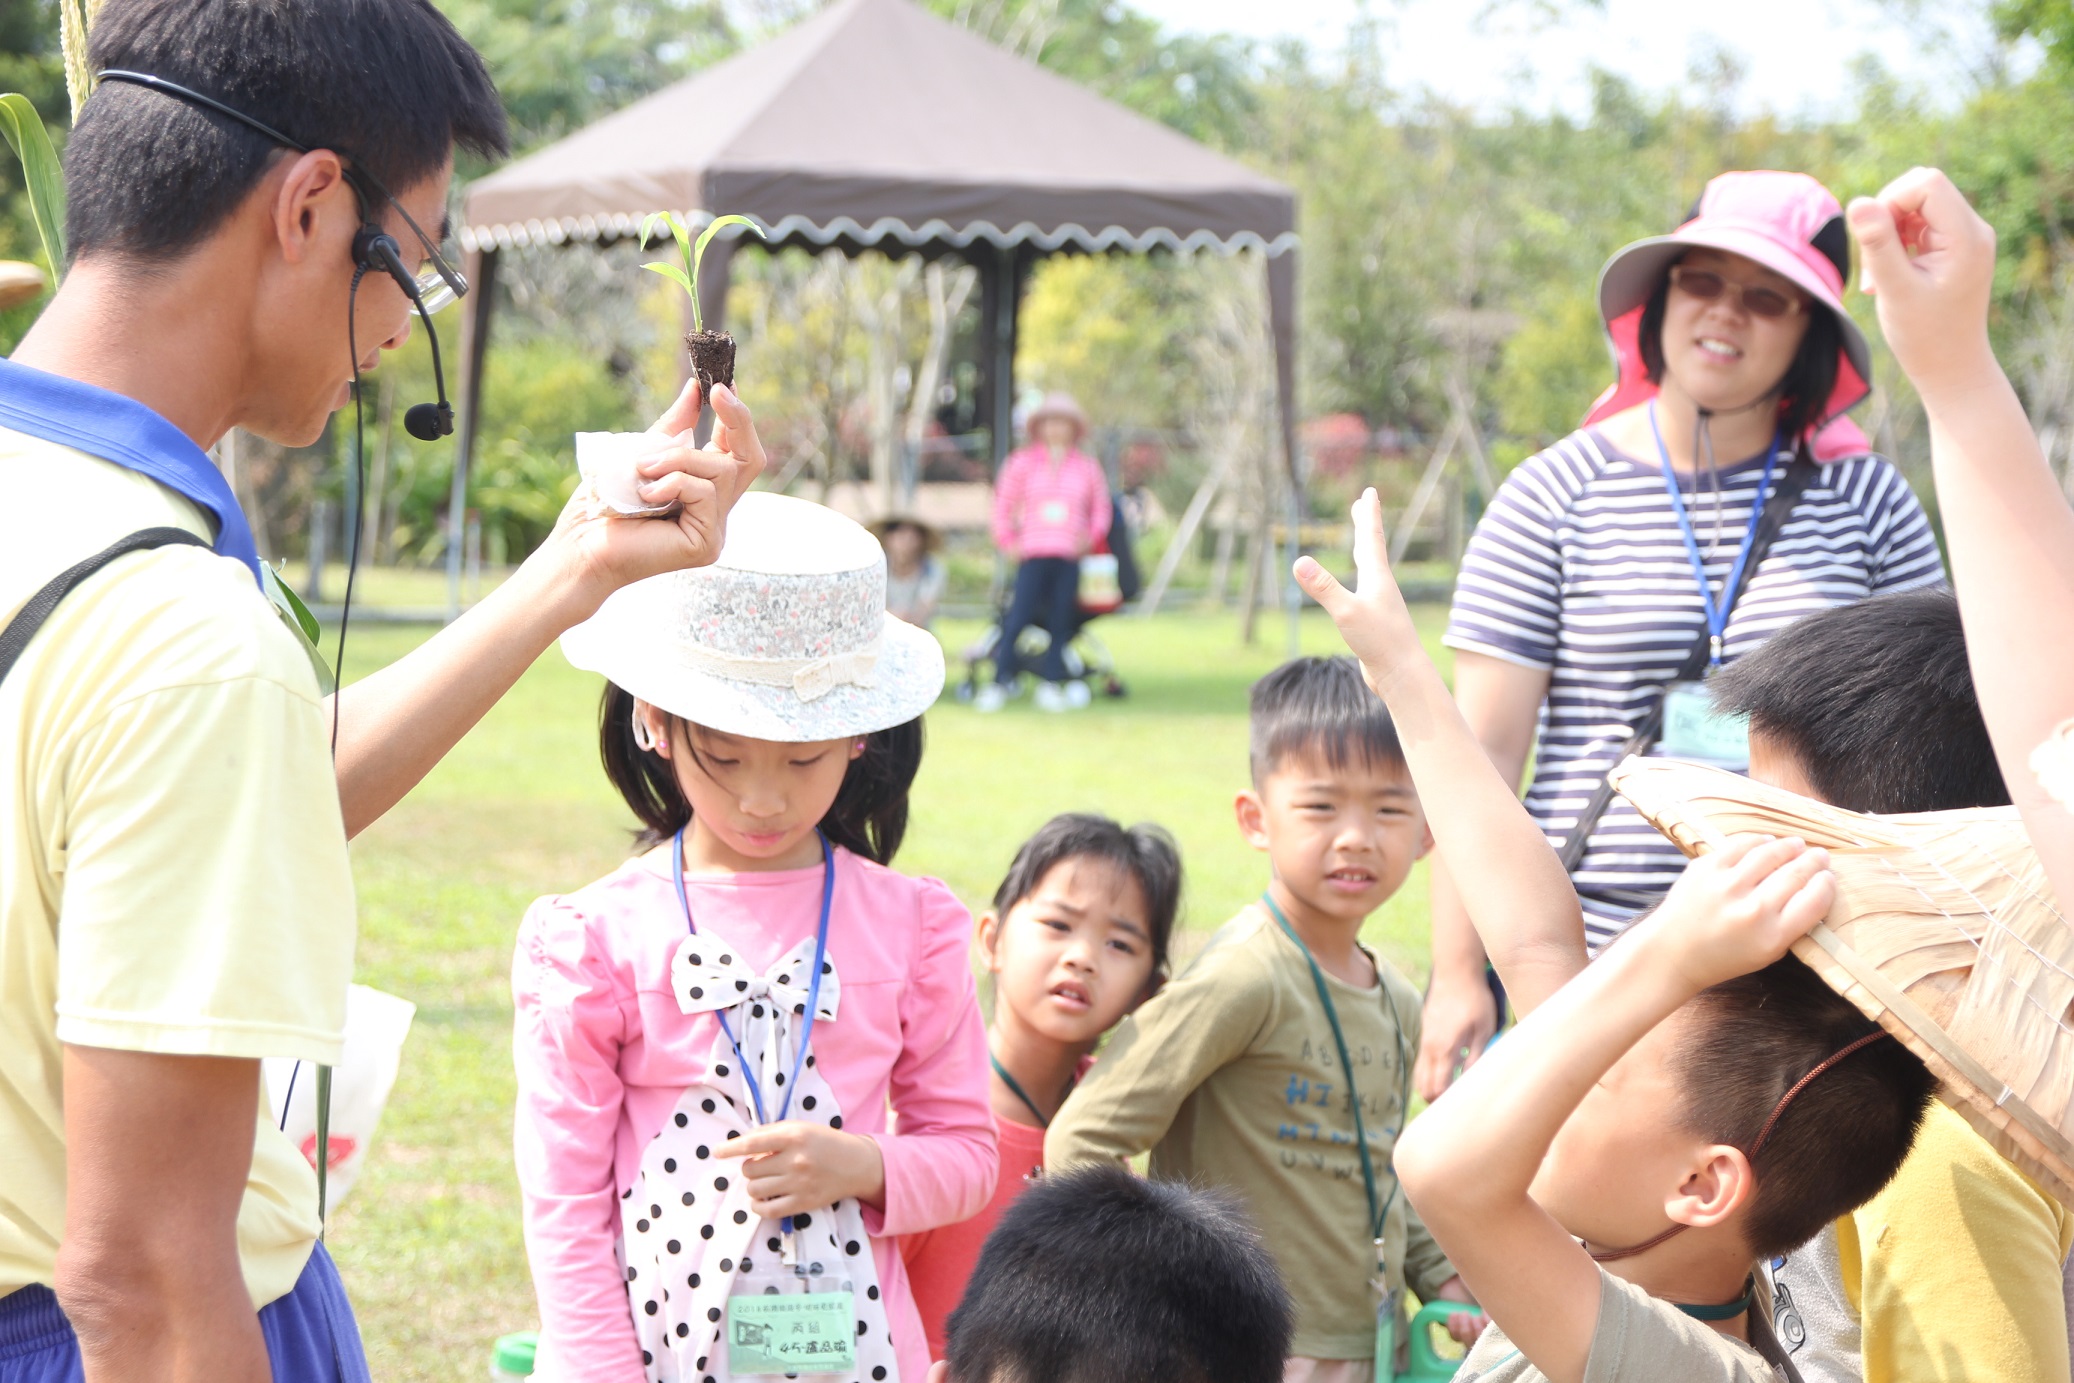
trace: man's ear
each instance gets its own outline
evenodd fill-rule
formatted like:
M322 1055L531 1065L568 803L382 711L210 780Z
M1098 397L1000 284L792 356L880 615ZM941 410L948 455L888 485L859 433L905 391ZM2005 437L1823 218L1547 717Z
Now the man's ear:
M1235 815L1239 830L1248 843L1259 851L1269 849L1269 842L1265 827L1265 810L1263 801L1256 790L1249 788L1237 794L1234 803Z
M979 913L975 921L975 943L986 969L990 973L998 974L1000 969L998 953L1001 919L995 911L988 909Z
M1693 1163L1677 1191L1665 1201L1665 1212L1672 1221L1696 1228L1711 1228L1721 1224L1753 1201L1756 1190L1755 1178L1746 1153L1731 1145L1713 1145L1697 1149Z
M348 247L364 216L355 191L345 177L338 154L319 148L285 163L271 194L272 228L284 260L299 265L319 256L336 255L341 227Z
M947 1383L950 1375L950 1366L947 1360L937 1360L932 1363L926 1375L926 1383Z

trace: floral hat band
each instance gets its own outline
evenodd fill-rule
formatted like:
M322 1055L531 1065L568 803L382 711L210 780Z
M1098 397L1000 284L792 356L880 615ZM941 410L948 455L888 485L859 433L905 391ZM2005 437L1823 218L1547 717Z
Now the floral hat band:
M886 613L886 562L878 541L861 525L816 503L754 491L736 502L720 558L710 566L649 578L614 593L591 619L565 633L561 648L574 666L596 672L658 709L714 731L781 743L820 742L887 729L920 716L939 696L945 680L943 653L934 636Z
M762 686L789 687L802 703L817 700L841 685L874 688L882 644L875 638L869 645L849 651L810 658L758 658L716 652L689 643L678 648L681 660L686 669L729 680Z

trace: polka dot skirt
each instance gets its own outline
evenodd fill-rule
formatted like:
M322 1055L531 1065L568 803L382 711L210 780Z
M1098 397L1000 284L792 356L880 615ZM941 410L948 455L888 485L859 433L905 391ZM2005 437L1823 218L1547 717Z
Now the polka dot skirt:
M633 1185L622 1195L620 1255L634 1321L650 1383L717 1383L738 1376L730 1372L726 1338L728 1297L797 1280L783 1262L782 1222L756 1216L737 1160L715 1159L713 1151L757 1126L755 1107L734 1049L724 1033L716 1037L710 1068L714 1081L687 1089L643 1156ZM672 962L672 986L685 1013L724 1012L757 1076L770 1118L776 1119L794 1066L794 1025L804 1017L812 974L814 942L806 938L760 976L749 969L726 940L708 931L686 937ZM796 1258L821 1268L812 1287L825 1291L828 1279L847 1279L853 1288L858 1335L854 1371L804 1376L839 1383L897 1383L896 1354L860 1209L852 1200L794 1218ZM835 1096L812 1064L802 1064L787 1117L842 1128ZM833 961L826 962L816 1006L816 1024L835 1021L841 993Z

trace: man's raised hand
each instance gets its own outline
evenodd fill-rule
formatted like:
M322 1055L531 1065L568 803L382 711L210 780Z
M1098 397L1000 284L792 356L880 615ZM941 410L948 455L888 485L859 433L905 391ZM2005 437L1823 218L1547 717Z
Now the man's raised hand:
M699 384L694 379L648 431L669 440L638 464L641 500L653 506L677 505L674 513L658 518L639 518L599 512L578 493L565 508L540 555L565 566L568 581L583 593L581 619L615 589L653 575L711 564L724 544L726 518L736 500L763 470L767 461L749 410L727 385L716 385L712 400L716 421L712 439L703 449L692 444L701 404Z
M1355 501L1351 511L1354 528L1353 555L1358 586L1351 592L1309 555L1299 558L1292 569L1300 586L1327 611L1360 663L1371 686L1380 694L1385 683L1402 671L1406 658L1424 658L1423 649L1409 611L1392 574L1384 543L1382 512L1378 493L1370 487Z

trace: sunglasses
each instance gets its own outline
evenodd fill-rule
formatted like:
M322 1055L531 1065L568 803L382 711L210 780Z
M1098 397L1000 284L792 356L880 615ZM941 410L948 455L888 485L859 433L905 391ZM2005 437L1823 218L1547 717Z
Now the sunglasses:
M1779 320L1798 314L1803 308L1803 300L1796 295L1768 287L1740 283L1714 271L1680 265L1672 268L1669 276L1671 284L1681 292L1699 301L1712 302L1730 294L1751 317L1768 320Z

